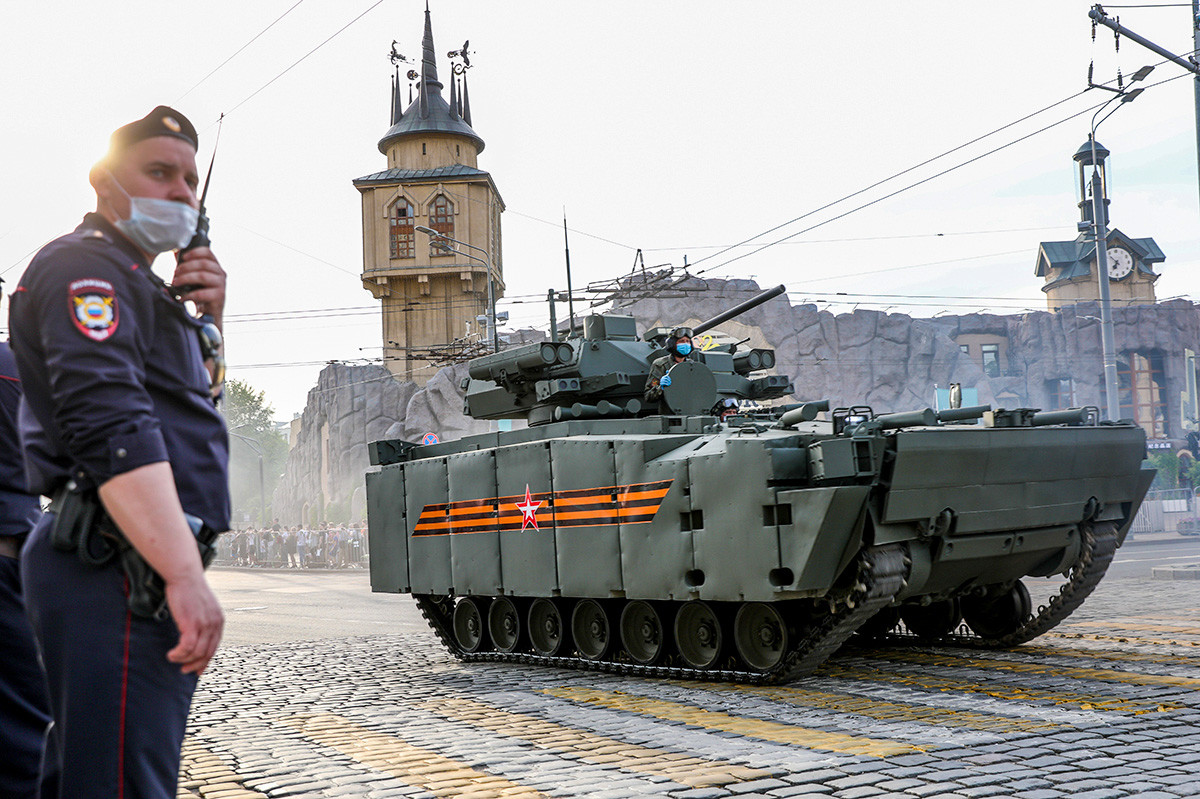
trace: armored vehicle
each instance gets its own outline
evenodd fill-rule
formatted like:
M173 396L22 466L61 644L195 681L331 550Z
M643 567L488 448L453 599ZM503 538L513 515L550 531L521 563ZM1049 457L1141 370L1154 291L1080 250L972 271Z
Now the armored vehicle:
M637 334L631 316L591 315L573 336L508 349L470 362L465 411L476 418L526 420L527 427L422 447L398 440L373 442L367 484L372 590L412 594L443 645L462 660L504 660L662 676L781 683L812 671L853 635L998 647L1020 644L1050 629L1072 612L1099 582L1154 476L1144 465L1145 434L1130 423L1100 423L1094 407L1045 413L983 407L877 414L866 405L830 410L828 401L764 408L763 403L795 392L787 377L754 374L774 367L774 352L731 344L711 347L672 367L660 407L647 407L641 398L651 363L665 352L666 329ZM782 291L780 286L696 328L696 335ZM733 416L713 414L719 400L743 404ZM1034 605L1027 582L1050 596Z

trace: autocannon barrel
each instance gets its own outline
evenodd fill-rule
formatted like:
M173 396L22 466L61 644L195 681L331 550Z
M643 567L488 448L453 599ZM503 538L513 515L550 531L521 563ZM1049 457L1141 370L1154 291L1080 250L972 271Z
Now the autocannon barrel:
M697 325L693 330L695 335L699 335L720 324L762 304L786 291L786 287L782 284L773 288L765 290L751 298Z

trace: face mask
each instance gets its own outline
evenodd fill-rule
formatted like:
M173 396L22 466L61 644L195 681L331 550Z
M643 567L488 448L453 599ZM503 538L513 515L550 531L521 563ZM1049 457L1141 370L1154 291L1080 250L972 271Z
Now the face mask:
M676 344L675 351L681 356L687 356L692 350L692 346L690 343L684 342Z
M116 221L113 225L141 249L152 255L182 248L189 242L196 231L199 215L198 211L185 203L161 199L130 196L109 172L112 182L130 200L130 218Z

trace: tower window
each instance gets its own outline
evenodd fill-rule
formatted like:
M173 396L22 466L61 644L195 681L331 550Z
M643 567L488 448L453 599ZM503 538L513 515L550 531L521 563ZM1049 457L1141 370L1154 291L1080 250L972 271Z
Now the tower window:
M454 213L453 206L445 195L439 194L434 200L429 209L430 227L447 237L454 238ZM431 247L431 255L443 255L450 254L446 250Z
M401 199L393 206L389 224L390 258L415 258L415 238L413 206L405 200Z

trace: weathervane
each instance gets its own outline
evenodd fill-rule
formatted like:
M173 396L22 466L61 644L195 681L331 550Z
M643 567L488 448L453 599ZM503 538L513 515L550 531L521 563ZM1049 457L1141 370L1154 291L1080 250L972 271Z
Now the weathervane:
M469 44L469 40L465 40L463 45L459 50L451 51L446 55L452 60L452 72L457 75L461 74L471 67L468 48ZM454 59L461 59L461 63L454 62Z
M413 63L410 59L397 51L398 40L393 40L391 47L391 51L389 55L390 60L393 65L397 66L401 63Z

